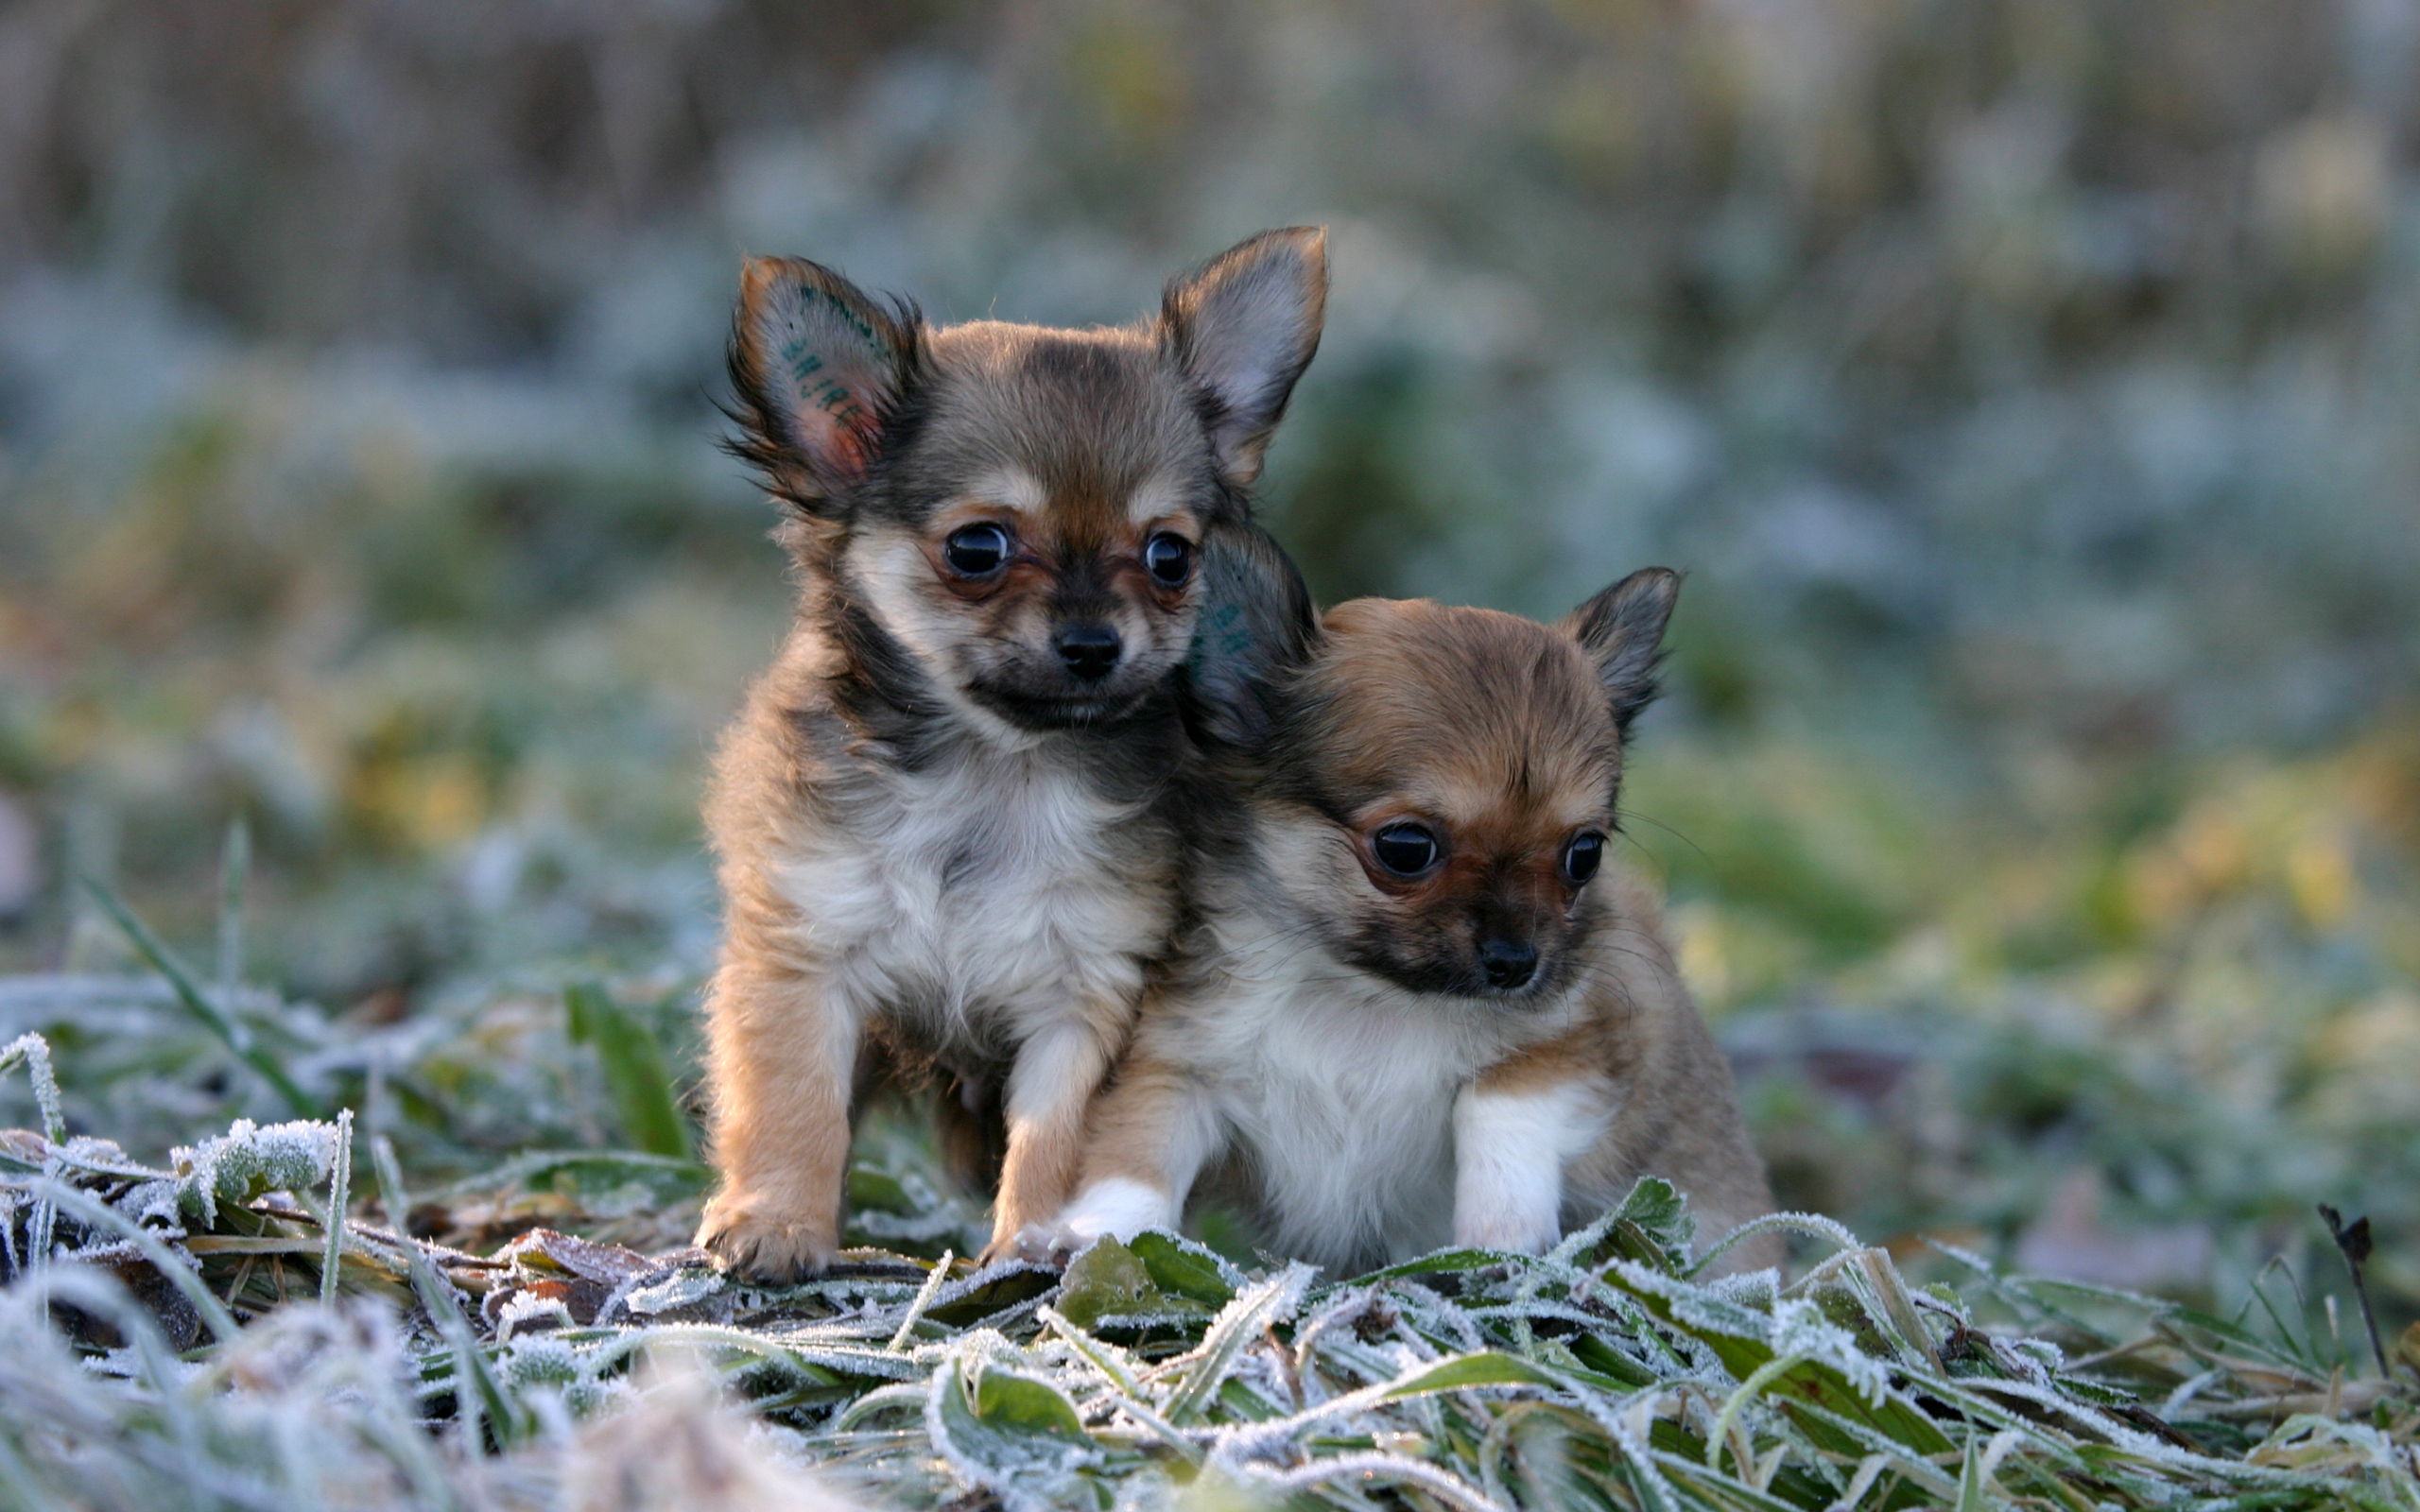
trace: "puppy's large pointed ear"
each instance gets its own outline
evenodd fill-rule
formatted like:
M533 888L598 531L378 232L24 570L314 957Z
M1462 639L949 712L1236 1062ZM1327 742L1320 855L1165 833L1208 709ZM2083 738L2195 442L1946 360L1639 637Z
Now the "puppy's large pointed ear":
M1657 696L1661 639L1679 594L1680 575L1667 568L1647 568L1634 573L1590 598L1565 617L1561 627L1578 641L1596 666L1611 698L1618 730L1626 736L1634 718Z
M1256 750L1276 726L1280 687L1286 677L1308 660L1320 631L1312 598L1297 568L1275 540L1256 524L1240 521L1211 525L1202 539L1199 610L1188 664L1184 703L1188 727L1203 745L1234 751Z
M741 433L731 449L758 468L773 493L811 515L831 516L866 472L917 369L919 323L913 307L902 302L888 311L836 272L804 259L752 258L745 266L729 353Z
M1258 476L1264 453L1297 380L1316 351L1322 328L1327 285L1324 229L1296 227L1264 232L1222 253L1199 269L1172 280L1165 291L1158 336L1201 394L1220 472L1229 484L1242 488Z

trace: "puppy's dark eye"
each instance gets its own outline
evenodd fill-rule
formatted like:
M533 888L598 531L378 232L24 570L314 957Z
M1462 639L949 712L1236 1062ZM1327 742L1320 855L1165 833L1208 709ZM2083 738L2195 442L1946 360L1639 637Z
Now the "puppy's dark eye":
M1406 876L1416 875L1429 868L1438 859L1440 849L1435 837L1426 829L1416 824L1399 823L1387 826L1373 836L1373 851L1379 863L1390 871Z
M1180 536L1163 532L1151 537L1143 550L1143 560L1148 572L1164 586L1174 587L1183 585L1189 576L1191 565L1191 544Z
M1604 847L1604 835L1585 833L1574 838L1566 845L1563 859L1563 869L1565 879L1575 886L1585 883L1597 873L1601 863Z
M1009 537L998 524L985 523L968 525L952 533L944 543L943 556L955 572L969 576L982 576L998 570L1009 554Z

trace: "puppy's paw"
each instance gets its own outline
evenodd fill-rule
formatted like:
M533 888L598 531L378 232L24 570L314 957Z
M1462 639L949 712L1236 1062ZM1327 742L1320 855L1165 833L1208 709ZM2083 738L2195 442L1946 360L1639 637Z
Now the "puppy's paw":
M1507 1213L1458 1219L1455 1233L1456 1246L1524 1254L1541 1254L1552 1248L1563 1237L1558 1224L1551 1216L1543 1220Z
M982 1265L1014 1260L1062 1270L1086 1240L1055 1220L1028 1224L1011 1235L994 1237L980 1258Z
M722 1269L755 1280L775 1284L793 1284L822 1273L838 1250L835 1221L742 1194L731 1194L709 1205L696 1243L712 1253Z
M1112 1177L1093 1183L1045 1226L1068 1239L1071 1251L1107 1235L1125 1243L1146 1228L1176 1229L1182 1215L1167 1194L1151 1185L1127 1177Z

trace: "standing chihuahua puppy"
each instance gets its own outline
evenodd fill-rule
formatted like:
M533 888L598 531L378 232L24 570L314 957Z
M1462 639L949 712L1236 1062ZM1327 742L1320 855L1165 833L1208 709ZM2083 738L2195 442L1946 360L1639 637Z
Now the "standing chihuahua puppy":
M1613 1203L1643 1174L1668 1177L1690 1194L1703 1232L1723 1233L1771 1206L1760 1164L1745 1137L1726 1064L1679 980L1649 899L1604 865L1630 723L1654 696L1653 667L1679 580L1659 568L1627 577L1551 628L1499 612L1360 599L1256 653L1296 665L1277 685L1274 730L1260 743L1247 833L1209 877L1201 938L1150 1005L1091 1123L1082 1194L1052 1228L1026 1237L1028 1248L1177 1224L1199 1172L1255 1213L1276 1249L1351 1274L1448 1243L1536 1252ZM1734 1263L1778 1260L1768 1242Z
M857 1074L884 1057L942 1068L968 1111L1006 1119L995 1234L1009 1237L1063 1204L1077 1174L1080 1124L1175 923L1191 751L1175 712L1201 593L1196 560L1206 538L1252 533L1244 492L1320 333L1326 281L1323 232L1297 228L1256 236L1168 286L1157 319L1134 328L1074 332L982 321L932 329L906 303L884 306L815 263L761 258L747 265L731 352L743 455L790 511L782 533L802 582L795 628L723 742L706 812L728 908L722 959L706 997L714 1158L722 1178L698 1240L731 1266L764 1279L814 1273L836 1249Z

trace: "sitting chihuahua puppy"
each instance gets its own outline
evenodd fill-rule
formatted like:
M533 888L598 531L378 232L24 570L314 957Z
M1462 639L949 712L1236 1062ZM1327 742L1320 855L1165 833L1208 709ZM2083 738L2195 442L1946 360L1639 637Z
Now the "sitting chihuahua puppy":
M1201 597L1199 553L1222 532L1253 535L1245 491L1320 334L1326 282L1323 232L1295 228L1256 236L1168 285L1157 319L1131 328L1066 332L989 321L929 328L905 302L884 306L813 262L761 258L747 265L730 355L742 455L790 513L782 529L802 590L793 631L722 743L706 813L727 905L725 946L706 998L713 1158L722 1178L698 1239L730 1267L764 1280L792 1280L825 1266L838 1244L853 1108L869 1077L890 1065L939 1068L954 1089L943 1111L1004 1125L994 1248L1063 1206L1078 1175L1080 1122L1177 923L1193 753L1178 713Z
M1273 727L1258 745L1245 833L1210 865L1198 938L1152 999L1089 1125L1082 1192L1052 1226L1023 1240L1028 1252L1177 1225L1198 1177L1254 1216L1273 1248L1349 1275L1451 1244L1537 1252L1618 1200L1641 1175L1668 1177L1690 1195L1703 1235L1719 1236L1771 1207L1762 1168L1745 1135L1727 1065L1679 979L1650 899L1606 863L1628 728L1653 696L1658 644L1678 591L1676 575L1652 568L1601 592L1555 628L1491 610L1359 599L1255 654L1296 664L1276 682ZM1779 1261L1769 1235L1726 1257L1735 1267Z

